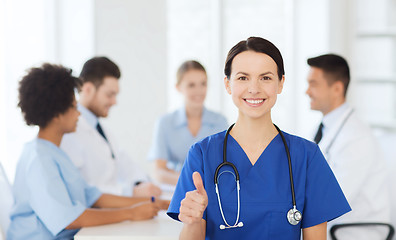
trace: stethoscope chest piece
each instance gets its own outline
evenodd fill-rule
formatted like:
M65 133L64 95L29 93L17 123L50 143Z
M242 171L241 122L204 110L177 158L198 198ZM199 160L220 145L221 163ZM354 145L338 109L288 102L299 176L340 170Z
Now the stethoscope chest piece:
M300 220L301 222L302 216L302 215L300 211L299 211L294 207L288 211L287 216L288 221L291 225L295 225L299 224Z

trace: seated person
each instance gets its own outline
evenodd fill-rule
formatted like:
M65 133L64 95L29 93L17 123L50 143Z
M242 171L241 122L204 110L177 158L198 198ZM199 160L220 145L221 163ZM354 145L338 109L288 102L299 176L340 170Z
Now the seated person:
M162 192L160 188L149 181L145 172L123 151L119 147L115 138L110 130L101 124L100 118L106 118L112 106L116 105L116 100L119 90L119 83L121 75L119 67L112 61L105 57L95 57L88 60L84 65L80 74L80 78L83 83L80 91L78 109L81 113L75 132L66 134L62 140L61 147L69 156L87 183L97 187L101 192L119 195L141 197L160 196Z
M191 60L183 63L179 68L177 72L177 79L176 88L184 97L184 106L176 111L165 115L158 120L154 132L154 140L148 157L150 161L154 161L155 175L160 182L176 185L179 177L180 171L191 145L201 139L217 132L225 130L228 126L226 118L220 114L209 110L204 107L204 103L207 91L207 76L205 68L199 62Z
M18 163L13 187L14 205L11 215L11 222L7 234L7 239L20 240L73 239L79 228L119 222L126 220L141 220L153 218L160 209L166 209L170 202L157 199L124 197L101 193L97 188L87 185L77 169L67 155L59 147L62 137L66 133L75 131L79 113L76 107L76 102L74 94L75 88L79 86L79 79L72 76L70 70L58 65L45 64L40 67L30 69L28 73L21 81L19 87L19 105L27 125L35 125L39 127L38 136L30 142L26 144Z

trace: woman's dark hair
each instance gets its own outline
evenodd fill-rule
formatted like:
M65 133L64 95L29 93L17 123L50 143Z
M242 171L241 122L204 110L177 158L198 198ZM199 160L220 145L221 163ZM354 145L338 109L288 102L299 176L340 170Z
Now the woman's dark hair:
M250 37L246 40L241 41L233 47L231 49L228 53L225 64L224 72L229 80L231 73L232 62L236 55L245 51L252 51L265 54L271 57L275 62L277 66L277 69L279 80L281 80L283 75L285 74L283 60L282 56L278 48L274 44L267 40L259 37Z
M95 57L90 59L84 64L80 74L80 78L82 79L83 83L88 82L90 82L94 84L96 88L103 84L103 81L105 77L114 77L118 80L121 76L120 70L118 66L112 61L109 58L105 57Z
M53 65L45 62L41 67L29 69L27 75L25 75L19 83L19 101L18 106L21 110L27 125L36 125L40 127L46 127L51 120L55 117L66 112L72 106L75 99L75 89L78 89L81 85L80 79L72 76L72 70L59 65Z
M206 75L206 71L202 64L197 61L193 60L188 60L190 61L186 61L178 68L177 75L177 85L180 84L185 73L191 70L198 70L203 71Z

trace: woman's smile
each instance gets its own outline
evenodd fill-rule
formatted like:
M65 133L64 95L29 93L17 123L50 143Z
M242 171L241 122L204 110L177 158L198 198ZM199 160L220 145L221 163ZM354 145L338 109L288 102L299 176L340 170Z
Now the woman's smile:
M258 107L262 105L264 103L265 99L261 98L244 98L244 100L247 104L248 105L254 107Z

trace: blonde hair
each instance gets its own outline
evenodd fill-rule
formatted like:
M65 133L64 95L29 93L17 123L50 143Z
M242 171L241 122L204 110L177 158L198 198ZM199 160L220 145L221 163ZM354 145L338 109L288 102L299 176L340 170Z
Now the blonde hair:
M178 68L177 75L177 80L176 84L178 85L180 84L185 73L191 70L198 70L203 71L206 75L206 71L202 64L197 61L193 60L188 60L190 61L186 61Z

